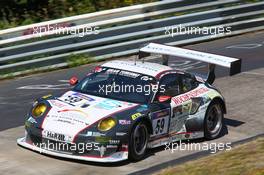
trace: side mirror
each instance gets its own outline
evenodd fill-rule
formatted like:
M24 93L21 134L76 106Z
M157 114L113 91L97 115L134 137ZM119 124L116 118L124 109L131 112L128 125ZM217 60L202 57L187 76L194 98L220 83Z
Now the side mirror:
M172 97L171 96L161 95L162 96L158 96L158 101L161 103L167 102L170 103Z
M73 86L77 84L79 80L78 79L76 76L74 76L70 78L69 83L72 87Z

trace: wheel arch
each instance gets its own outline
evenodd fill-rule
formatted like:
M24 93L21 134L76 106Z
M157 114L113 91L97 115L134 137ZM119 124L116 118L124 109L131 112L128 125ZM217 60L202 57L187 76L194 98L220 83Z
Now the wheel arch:
M136 125L141 122L144 122L146 125L150 135L153 134L153 130L151 121L147 116L143 116L143 117L138 118L133 124L131 128L130 127L130 132L128 133L131 133L132 128Z
M225 101L220 97L217 97L213 98L214 99L210 102L209 106L210 105L214 103L219 103L220 104L224 114L228 113L227 112Z

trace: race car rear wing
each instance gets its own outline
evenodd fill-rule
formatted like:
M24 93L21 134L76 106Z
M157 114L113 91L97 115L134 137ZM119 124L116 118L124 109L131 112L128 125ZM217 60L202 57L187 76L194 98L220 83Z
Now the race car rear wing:
M150 43L139 49L139 59L149 56L153 53L154 54L159 54L163 56L163 64L167 65L169 56L175 56L198 61L205 62L209 64L208 69L209 69L207 79L207 83L208 81L211 85L214 81L215 77L215 65L217 65L231 69L230 70L230 76L237 74L241 72L241 59L234 58L207 53L187 49L183 48L175 47L159 44L154 43Z

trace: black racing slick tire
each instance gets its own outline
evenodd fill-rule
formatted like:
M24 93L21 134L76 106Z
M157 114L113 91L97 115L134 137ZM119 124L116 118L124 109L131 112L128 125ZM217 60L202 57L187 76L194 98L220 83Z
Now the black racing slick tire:
M140 122L137 124L133 126L135 127L133 127L129 137L129 153L128 157L130 161L137 161L143 159L143 158L145 155L147 150L147 146L149 139L149 134L147 126L144 122Z
M206 115L204 121L204 128L205 138L209 140L211 140L219 137L220 134L223 128L223 118L224 116L222 107L220 103L216 101L213 101L209 106L206 112Z

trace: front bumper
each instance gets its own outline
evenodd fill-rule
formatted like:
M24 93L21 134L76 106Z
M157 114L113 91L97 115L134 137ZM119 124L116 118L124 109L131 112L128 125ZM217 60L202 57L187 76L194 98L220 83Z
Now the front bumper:
M90 156L84 155L86 156L78 155L74 155L58 152L54 150L46 149L41 148L36 146L35 145L28 142L27 142L25 137L17 139L17 144L21 146L42 154L45 154L53 156L71 159L87 161L98 162L106 162L104 163L111 162L117 162L122 161L128 159L128 151L124 151L116 152L108 156Z

